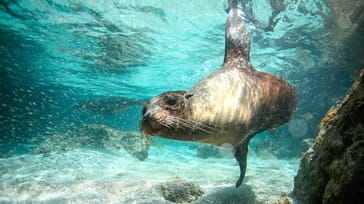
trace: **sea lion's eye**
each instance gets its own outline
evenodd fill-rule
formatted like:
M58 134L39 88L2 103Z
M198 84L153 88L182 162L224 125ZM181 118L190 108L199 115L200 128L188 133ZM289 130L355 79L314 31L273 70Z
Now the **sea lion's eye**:
M177 104L177 99L173 97L169 97L166 102L167 105L173 106Z

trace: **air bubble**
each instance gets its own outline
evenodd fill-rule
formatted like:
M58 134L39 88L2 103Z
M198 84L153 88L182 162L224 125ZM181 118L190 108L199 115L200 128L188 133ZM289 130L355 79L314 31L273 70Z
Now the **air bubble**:
M306 121L301 119L293 119L288 125L288 129L292 137L299 138L305 136L308 130L308 127Z

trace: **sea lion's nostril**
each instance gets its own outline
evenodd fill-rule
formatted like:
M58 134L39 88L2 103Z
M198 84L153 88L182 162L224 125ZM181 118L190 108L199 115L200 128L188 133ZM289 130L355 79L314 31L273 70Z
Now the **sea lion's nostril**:
M149 121L150 119L150 114L149 113L145 113L142 118L143 121Z

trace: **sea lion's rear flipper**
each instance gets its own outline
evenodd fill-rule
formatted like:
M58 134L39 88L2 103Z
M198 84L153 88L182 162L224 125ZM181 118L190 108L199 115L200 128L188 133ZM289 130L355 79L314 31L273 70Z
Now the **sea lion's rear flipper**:
M242 184L246 171L247 163L248 145L248 141L242 141L235 149L235 154L234 154L236 159L237 159L240 169L240 176L238 180L237 181L235 186L238 187Z
M239 6L238 4L238 0L229 0L229 8L227 9L228 13L226 24L225 37L225 51L224 66L227 67L252 68L249 61L250 49L251 41L243 22L245 14Z

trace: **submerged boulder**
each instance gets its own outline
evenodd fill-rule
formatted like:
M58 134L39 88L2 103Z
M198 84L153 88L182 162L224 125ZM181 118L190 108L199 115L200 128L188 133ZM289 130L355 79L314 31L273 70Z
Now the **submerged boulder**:
M352 87L349 93L335 109L329 111L326 117L322 120L320 132L311 148L303 156L297 176L295 178L293 195L303 203L356 203L364 197L364 119L363 115L364 111L364 70L362 70L359 77Z
M211 192L207 193L197 200L192 203L194 204L220 204L224 203L233 204L243 204L260 203L264 203L262 202L257 200L257 197L251 187L245 184L241 185L241 187L237 188L236 188L232 186L227 187L225 186L214 187L214 188ZM276 202L269 202L272 203L285 203L283 202L278 201Z
M169 181L161 184L160 186L160 190L162 194L162 195L166 200L171 201L177 203L189 203L196 200L201 196L204 194L204 193L201 188L197 185L191 182L189 182L179 179L174 179L176 180Z
M53 152L63 152L72 150L77 148L81 148L100 149L109 147L113 147L119 149L125 149L129 153L140 160L145 160L148 156L148 151L150 144L146 140L142 134L138 132L128 131L121 131L102 125L98 125L94 124L92 125L85 125L74 128L70 130L63 134L56 134L47 139L42 143L35 148L32 152L34 154L43 154Z

